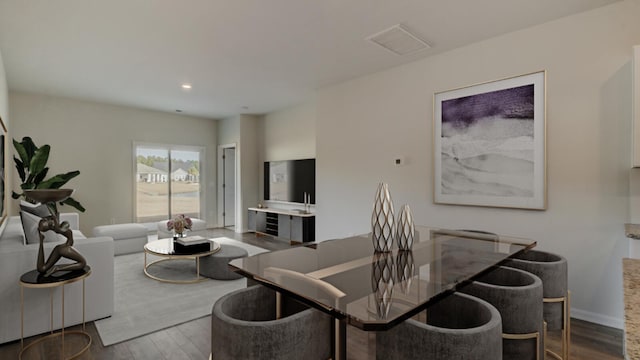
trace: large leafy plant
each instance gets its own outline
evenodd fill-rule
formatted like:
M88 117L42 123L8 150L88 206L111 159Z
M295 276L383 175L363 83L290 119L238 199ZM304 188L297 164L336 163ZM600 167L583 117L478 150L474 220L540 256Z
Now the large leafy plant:
M15 199L23 198L30 202L24 191L34 189L59 189L69 181L81 173L77 170L54 176L46 179L49 169L47 166L50 150L50 145L36 146L30 137L24 137L20 143L13 138L13 144L18 157L14 156L15 166L22 182L21 186L22 192L20 193L12 192L12 198ZM59 203L62 205L68 205L82 212L86 209L77 201L71 197Z

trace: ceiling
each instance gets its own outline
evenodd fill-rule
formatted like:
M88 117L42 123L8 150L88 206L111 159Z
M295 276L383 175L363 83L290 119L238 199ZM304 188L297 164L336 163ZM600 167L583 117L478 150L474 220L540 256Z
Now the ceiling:
M10 90L64 96L122 105L173 112L182 109L183 114L213 118L222 118L239 114L263 114L300 103L321 87L385 69L485 39L612 3L619 0L447 0L169 0L138 1L126 0L0 0L0 47ZM365 39L396 24L402 24L430 44L431 48L414 54L398 56ZM182 83L192 84L192 90L182 90Z

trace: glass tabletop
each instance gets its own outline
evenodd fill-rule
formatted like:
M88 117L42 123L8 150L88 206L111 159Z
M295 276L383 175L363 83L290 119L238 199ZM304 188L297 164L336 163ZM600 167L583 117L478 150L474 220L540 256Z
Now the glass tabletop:
M161 256L205 256L216 252L220 250L220 244L216 243L215 241L206 239L197 244L184 246L176 242L171 238L166 238L152 241L145 244L144 248L145 252Z
M526 239L477 232L439 229L417 226L417 238L411 251L401 251L394 247L392 251L385 253L374 253L370 234L309 244L283 250L260 254L230 261L232 268L243 275L297 298L308 304L319 308L364 330L385 330L417 313L439 299L453 292L459 286L471 280L506 259L535 246L537 242Z
M87 277L91 274L91 267L87 265L82 269L70 271L60 271L46 277L36 270L32 270L23 274L20 279L20 285L27 287L54 287L69 284L83 279Z

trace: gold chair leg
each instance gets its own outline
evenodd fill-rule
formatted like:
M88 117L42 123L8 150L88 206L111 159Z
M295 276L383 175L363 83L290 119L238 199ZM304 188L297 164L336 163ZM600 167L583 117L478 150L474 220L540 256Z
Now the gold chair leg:
M547 322L545 321L543 321L543 337L544 343L545 349L547 345ZM546 349L545 351L545 356L546 354Z
M570 360L570 354L571 322L570 313L571 293L568 289L567 294L567 300L565 303L565 343L564 360Z
M280 292L276 292L276 319L278 319L282 318L283 303L282 302L282 295Z
M520 334L515 334L503 333L502 335L503 339L516 340L522 340L535 339L536 343L536 359L539 360L543 360L540 356L540 333L538 332L532 332L534 333Z
M543 301L546 303L556 303L561 302L563 310L563 321L561 333L561 355L558 354L550 350L545 349L545 353L550 356L556 359L561 360L569 360L570 358L570 312L570 291L567 291L567 295L565 297L555 298L545 298ZM545 339L546 341L546 334Z

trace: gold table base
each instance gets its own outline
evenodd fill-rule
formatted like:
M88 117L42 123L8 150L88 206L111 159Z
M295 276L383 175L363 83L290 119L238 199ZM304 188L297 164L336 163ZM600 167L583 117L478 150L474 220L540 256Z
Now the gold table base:
M92 338L86 331L80 330L70 330L72 331L58 332L47 335L37 339L27 345L28 346L23 347L19 354L19 359L28 358L29 349L33 349L37 345L58 337L62 337L61 344L61 349L59 350L63 359L74 359L85 353L90 347L92 343ZM86 344L79 350L72 354L67 355L65 349L70 349L71 347L66 345L70 337L82 337L86 339ZM42 354L38 354L39 357Z
M46 341L55 338L60 337L60 358L65 360L74 359L85 353L89 349L92 342L92 338L85 330L85 293L86 287L85 279L91 274L91 270L86 270L84 274L70 279L58 282L42 283L35 283L25 282L21 279L19 283L21 291L21 348L18 359L22 360L25 353ZM49 289L50 305L50 334L37 339L25 346L24 343L24 288L39 289ZM65 286L82 280L82 330L75 330L65 331ZM61 287L61 329L57 332L53 332L53 289L57 287ZM68 336L76 337L78 336L86 338L86 344L79 350L67 357L65 349Z
M196 283L204 281L209 279L209 278L201 276L199 271L200 265L199 257L195 257L196 264L196 274L195 278L186 280L174 280L162 278L149 273L148 268L155 264L168 261L184 259L193 259L194 257L192 256L177 257L165 258L160 259L147 263L147 255L145 252L145 259L144 272L146 276L152 279L162 282L176 284L185 284Z
M166 253L160 252L165 250L163 247L163 243L173 241L170 239L161 239L146 244L144 247L144 272L147 277L162 282L176 284L188 284L201 282L210 279L200 275L200 258L211 255L221 250L221 244L211 241L211 247L209 251L198 252L193 254L186 254ZM196 274L195 278L186 280L173 280L159 277L151 274L148 270L152 265L167 261L176 260L195 259L196 269ZM149 254L161 258L159 259L148 262L147 255ZM154 244L159 244L160 248L158 249L154 247ZM172 246L170 250L174 250Z

